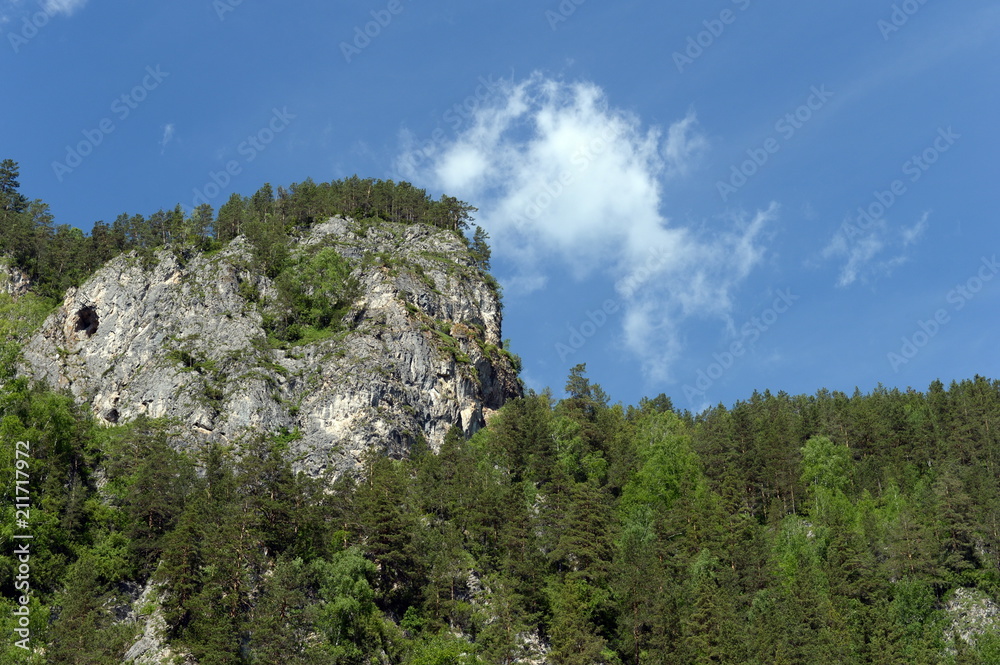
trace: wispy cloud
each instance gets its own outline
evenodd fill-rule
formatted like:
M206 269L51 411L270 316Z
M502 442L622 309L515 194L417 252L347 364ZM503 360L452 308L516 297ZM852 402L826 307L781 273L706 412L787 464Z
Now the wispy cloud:
M161 154L163 154L167 145L172 141L175 135L175 127L174 123L169 123L164 126L162 138L160 142L161 150Z
M439 147L419 171L401 157L394 166L409 179L476 203L481 223L491 232L496 250L520 265L519 273L507 282L531 289L544 288L546 275L542 267L560 260L579 279L598 273L612 275L624 309L622 333L626 347L639 356L649 377L659 380L666 379L682 348L682 324L690 317L717 316L724 321L732 306L733 292L763 257L762 230L777 213L776 205L758 214L723 219L724 231L709 237L697 227L683 225L664 216L664 189L672 179L687 172L707 147L707 140L698 132L696 115L692 112L665 130L644 127L638 116L613 108L600 87L588 82L567 83L536 74L520 82L508 81L489 103L481 105L459 135Z
M87 0L45 0L42 4L44 10L50 14L61 14L66 16L70 16L87 4Z
M885 219L879 219L862 232L849 219L833 237L821 253L822 258L828 260L843 259L844 263L838 275L837 286L846 287L858 281L866 284L878 277L890 275L893 270L909 260L908 250L920 240L928 227L930 212L925 212L912 226L892 229Z
M12 21L14 17L18 12L20 6L23 0L0 0L0 26L4 25Z
M676 122L669 128L662 152L666 165L668 176L677 175L685 175L695 163L708 149L708 142L704 136L696 131L697 119L693 109L683 120Z
M51 17L57 15L70 16L86 5L88 0L42 0L36 4L36 2L26 2L26 0L0 0L0 25L7 23L38 12L39 8Z
M930 215L930 211L926 211L913 227L904 227L901 231L901 237L904 248L914 244L921 238L928 227L928 222Z

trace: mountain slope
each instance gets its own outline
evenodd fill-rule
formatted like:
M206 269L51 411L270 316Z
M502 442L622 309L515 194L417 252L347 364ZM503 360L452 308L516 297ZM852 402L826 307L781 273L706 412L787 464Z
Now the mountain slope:
M501 303L490 278L476 268L462 239L452 232L418 224L359 224L341 217L318 225L291 246L293 271L303 272L311 259L332 248L349 269L351 286L338 320L306 342L284 343L267 333L282 295L282 278L255 274L253 248L240 237L214 253L178 255L161 249L146 261L133 252L116 258L67 296L25 347L22 373L68 390L107 423L126 422L142 415L178 419L187 442L218 441L237 444L253 434L286 433L296 470L334 477L357 467L364 452L373 447L400 458L421 435L435 450L454 423L471 435L484 424L486 415L520 393L515 359L501 349ZM304 298L320 293L306 280Z

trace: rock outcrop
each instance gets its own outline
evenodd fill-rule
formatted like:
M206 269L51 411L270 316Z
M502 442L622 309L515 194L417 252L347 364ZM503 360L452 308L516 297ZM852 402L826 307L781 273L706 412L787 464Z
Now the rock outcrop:
M974 588L958 587L951 595L944 608L950 618L950 624L945 632L945 639L949 644L958 639L973 647L977 642L977 638L986 633L995 635L1000 634L1000 607L984 592Z
M167 640L168 628L159 599L159 589L153 582L147 582L140 594L130 605L115 609L125 610L126 614L120 621L127 625L140 628L142 632L136 641L128 648L123 657L123 662L138 665L159 665L160 663L185 662L189 660L186 654L177 654Z
M187 442L217 441L234 444L260 433L285 433L295 467L312 475L333 477L356 468L365 451L374 447L399 458L421 436L435 449L455 423L469 435L483 425L488 414L521 391L513 358L501 348L501 305L497 292L473 264L463 241L453 233L421 225L359 225L348 219L334 218L319 225L293 247L293 253L332 247L349 261L360 289L339 333L320 341L280 349L266 338L260 304L275 296L273 281L255 272L250 245L240 237L216 253L179 256L164 250L145 261L133 253L115 258L67 297L24 348L23 373L69 391L107 423L123 423L142 415L175 419Z
M0 257L0 292L4 292L16 298L24 294L29 290L31 283L29 276L22 270L13 265L7 258Z

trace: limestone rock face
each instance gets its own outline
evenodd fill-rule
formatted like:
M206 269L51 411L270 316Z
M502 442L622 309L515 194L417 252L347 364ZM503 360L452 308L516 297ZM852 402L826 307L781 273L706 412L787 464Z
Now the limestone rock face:
M453 233L421 225L360 225L348 219L334 218L313 228L292 250L306 253L329 246L348 259L360 288L340 333L317 342L280 349L267 341L260 305L276 295L272 281L254 271L250 245L240 237L216 253L179 256L164 250L145 262L133 253L115 258L78 289L72 290L25 347L22 373L69 391L108 423L126 422L141 415L174 418L180 425L182 439L193 444L213 440L236 444L257 433L291 433L290 453L296 468L315 476L336 476L356 468L364 451L374 448L402 457L421 434L435 450L454 423L470 434L482 426L488 413L522 392L512 357L501 349L501 305L497 293L471 261L463 241Z
M4 257L0 257L0 291L7 293L15 298L27 292L31 284L29 276L22 270L12 265L10 261Z
M1000 630L1000 607L983 591L971 588L958 587L945 604L945 609L950 619L950 624L945 631L945 639L949 642L958 639L970 645L975 645L978 637L986 633L997 634Z
M168 643L167 638L168 627L159 600L157 587L148 581L132 604L124 608L127 612L122 622L142 629L142 633L123 656L123 662L139 665L155 665L172 662L188 662L187 654L177 654Z

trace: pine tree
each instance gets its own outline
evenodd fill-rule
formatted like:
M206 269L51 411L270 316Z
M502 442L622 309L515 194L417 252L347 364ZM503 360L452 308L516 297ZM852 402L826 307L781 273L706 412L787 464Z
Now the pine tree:
M480 650L480 654L489 662L501 665L512 665L519 657L522 650L522 636L531 629L530 616L526 613L523 596L517 593L514 581L499 574L482 579L484 592L477 605L480 609L478 618L479 626L476 635L476 643Z
M572 484L564 518L558 529L558 540L549 556L559 570L565 570L572 577L578 577L598 586L603 586L606 582L612 548L610 535L612 531L611 497L602 492L593 479Z
M248 219L247 204L243 197L237 193L233 193L225 204L219 210L215 228L216 239L222 243L227 243L238 236L246 233L246 227Z
M264 579L254 608L249 631L250 656L248 661L253 665L269 665L280 662L289 665L311 665L322 661L323 656L319 647L310 639L317 617L318 608L309 597L315 574L301 559L290 559L282 557L275 562L272 573Z
M204 556L203 550L205 514L201 508L201 502L196 502L188 507L181 516L178 525L165 540L163 551L162 562L157 572L157 578L165 584L166 595L162 602L165 618L174 635L182 634L192 620L195 596L203 589L205 581L203 572Z
M214 224L214 212L213 207L209 204L205 203L200 205L193 210L187 226L188 233L185 242L189 245L193 246L203 251L207 250L211 248L211 241L215 233Z
M704 548L691 564L683 608L682 628L683 632L682 643L679 650L683 657L683 661L692 665L703 665L728 661L735 623L732 613L731 599L726 597L718 581L719 560Z
M114 625L113 618L104 606L107 600L105 585L101 584L96 573L96 562L86 555L71 566L66 581L66 588L61 597L59 614L51 629L50 642L46 649L47 662L60 663L73 663L77 665L103 665L119 661L130 643L131 635L127 628Z
M125 511L130 519L131 527L128 533L132 548L143 567L153 565L163 548L162 539L174 526L183 510L186 497L194 484L193 470L183 457L170 448L163 433L154 433L136 446L136 458L139 462L131 487L125 498Z
M476 268L485 273L490 270L491 250L488 244L489 234L481 227L476 225L474 234L470 249L470 255Z
M617 604L619 650L626 662L632 665L640 665L642 653L650 651L651 635L656 631L662 635L665 617L662 611L662 602L667 596L665 574L661 554L658 550L653 511L647 508L633 510L619 518L619 534L612 573L612 592Z
M607 645L605 640L598 632L592 620L596 604L600 602L598 591L581 579L567 579L563 581L553 581L548 590L549 601L552 609L552 617L550 629L551 647L548 656L552 663L559 665L591 665L605 660Z
M417 553L414 546L414 533L418 527L413 514L406 503L406 483L401 471L392 460L374 451L366 458L364 478L356 493L355 497L365 554L373 561L378 572L375 586L381 607L393 609L401 614L412 601L421 584L424 572L417 567Z
M20 184L18 180L19 174L19 168L18 163L11 159L4 159L0 164L0 212L6 214L16 214L26 210L29 201L19 191Z

